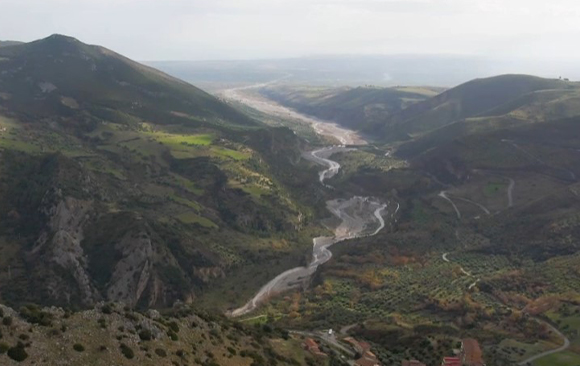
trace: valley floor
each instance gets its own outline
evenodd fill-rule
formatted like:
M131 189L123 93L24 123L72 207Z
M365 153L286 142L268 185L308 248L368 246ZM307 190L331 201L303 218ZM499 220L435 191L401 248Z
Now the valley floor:
M385 214L389 219L385 231L375 237L357 239L340 243L333 247L333 259L319 269L308 290L274 297L244 320L251 323L260 323L268 319L291 329L302 328L317 330L348 326L348 334L370 341L375 352L386 365L412 357L434 365L444 356L453 354L456 343L464 336L472 336L480 341L489 365L574 365L580 357L580 333L571 325L580 320L580 274L563 275L562 271L580 266L578 255L557 255L548 261L532 261L518 255L490 250L489 229L495 227L499 217L511 217L514 210L528 209L549 191L575 192L575 185L554 176L522 169L474 170L466 183L411 198L401 198L402 193L392 195L390 186L402 191L407 178L391 170L406 164L392 157L388 146L379 154L373 147L363 148L355 153L343 152L333 158L343 170L327 182L338 190L353 190L352 180L358 179L360 166L371 166L390 174L391 180L387 186L377 189L365 182L371 193L381 197L386 201L395 198L401 201L398 208ZM229 90L224 95L264 112L310 122L314 127L320 121L288 109L257 95L251 88ZM512 151L520 159L533 159L519 149ZM540 281L544 287L540 292L532 286L532 281ZM337 139L344 142L345 133L340 133ZM542 165L550 166L551 162L542 160Z

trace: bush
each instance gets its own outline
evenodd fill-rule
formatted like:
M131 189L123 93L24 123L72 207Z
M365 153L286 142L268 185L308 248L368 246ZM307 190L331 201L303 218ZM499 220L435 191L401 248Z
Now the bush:
M150 341L153 337L152 332L148 329L144 329L139 332L139 336L141 340L146 341Z
M28 355L25 350L23 345L21 344L20 344L15 347L9 348L7 352L7 354L10 358L14 360L14 361L21 362L28 358Z
M158 349L155 349L155 353L160 357L166 357L167 355L166 351L160 348L156 348Z
M78 352L82 352L86 349L85 348L82 344L77 343L73 345L73 349Z
M180 340L179 339L178 335L174 332L171 330L170 329L167 333L167 334L171 340L176 341Z
M104 304L101 309L102 313L107 314L112 314L113 310L113 305L111 304Z
M13 319L10 317L6 317L2 319L2 324L6 326L11 326L13 322Z
M134 322L139 320L138 316L131 312L127 312L126 311L125 316L128 320L134 321Z
M178 333L179 333L180 329L179 330L179 326L175 321L171 321L173 322L168 323L168 326L173 332Z
M29 305L23 306L20 310L20 315L31 324L38 324L42 326L52 326L53 315L49 313L44 311L39 307L35 305Z
M130 347L123 343L121 343L120 348L122 354L128 359L133 359L134 357L134 352Z
M9 350L10 346L8 344L4 343L0 343L0 354L4 354L5 353Z

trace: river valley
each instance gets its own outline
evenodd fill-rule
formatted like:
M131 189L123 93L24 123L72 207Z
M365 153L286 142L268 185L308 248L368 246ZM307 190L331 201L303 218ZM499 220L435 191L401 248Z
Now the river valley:
M273 296L294 288L306 288L318 267L331 259L332 255L329 247L338 242L359 237L377 235L385 226L383 215L389 205L371 197L355 196L347 199L337 198L326 202L327 209L337 220L338 224L329 228L334 232L334 236L321 236L313 239L313 249L311 261L307 266L292 268L280 274L266 284L244 305L228 312L227 316L238 317L250 313ZM225 97L240 102L266 113L288 116L309 123L318 134L336 138L343 145L330 146L304 153L302 157L327 168L319 172L319 182L328 189L334 189L327 181L336 175L340 169L340 164L330 159L333 154L340 152L347 152L355 149L346 145L362 144L366 143L356 132L341 127L333 123L319 120L296 112L270 101L248 95L242 92L249 89L262 87L268 84L258 84L253 86L226 90L221 94Z

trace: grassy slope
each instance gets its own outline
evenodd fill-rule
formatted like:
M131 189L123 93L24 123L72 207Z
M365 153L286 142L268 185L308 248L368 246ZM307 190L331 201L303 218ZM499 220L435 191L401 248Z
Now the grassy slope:
M427 95L424 90L412 90L389 88L363 87L353 88L340 88L332 89L308 87L286 86L274 86L261 90L263 94L286 105L296 109L304 113L316 116L323 119L335 121L346 126L361 130L369 130L376 123L400 111L404 108L412 104L426 99Z
M503 75L495 77L474 80L453 88L423 102L411 106L387 122L387 127L395 127L412 136L429 131L459 120L482 115L487 115L486 112L494 109L526 94L542 90L559 89L569 89L576 88L575 84L559 80L545 79L524 75Z
M0 340L0 347L14 347L20 342L28 357L22 362L13 361L4 350L0 353L0 364L8 365L54 364L60 360L79 365L203 365L243 366L256 365L300 365L313 364L323 366L327 362L316 360L300 348L301 340L292 338L279 329L248 327L183 307L161 314L154 312L140 314L118 304L110 304L94 309L75 313L65 312L60 309L33 309L33 315L42 315L43 323L38 325L36 319L25 318L11 309L1 306L2 319L12 318L10 325L0 325L3 336ZM293 349L289 356L287 349Z
M81 245L88 255L88 271L96 278L95 285L104 292L111 270L120 258L119 248L113 249L124 231L146 232L153 240L158 252L152 260L154 277L163 283L165 294L159 301L170 303L174 300L214 290L214 282L224 282L264 261L277 261L279 265L261 270L263 276L273 276L275 271L300 264L309 247L314 212L311 203L317 201L323 207L322 198L312 200L305 191L317 186L313 168L299 159L301 141L287 128L267 128L199 89L99 47L85 45L68 37L52 36L44 40L3 48L0 54L9 60L1 63L0 104L0 147L3 151L1 179L3 212L12 212L12 221L2 227L3 249L19 264L13 272L14 280L2 287L2 298L14 302L26 301L79 302L78 298L67 299L66 293L76 293L74 282L47 257L35 256L25 266L20 260L39 236L48 217L35 215L46 204L45 193L58 188L63 196L89 202L94 218L85 224L85 239ZM57 300L38 288L47 288L45 281L55 278L66 284ZM240 293L231 291L210 305L223 308L238 305ZM244 295L257 290L261 283L250 281L245 284ZM54 161L42 173L48 178L43 180L32 167L46 165L46 161ZM8 277L8 267L2 266L0 277ZM298 224L299 213L303 214L307 224ZM30 272L36 263L44 269Z

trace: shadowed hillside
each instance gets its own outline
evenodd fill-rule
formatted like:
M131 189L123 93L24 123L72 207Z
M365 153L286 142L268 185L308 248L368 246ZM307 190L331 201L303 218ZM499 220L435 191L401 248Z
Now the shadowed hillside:
M3 213L0 228L0 298L5 302L17 304L27 301L84 306L103 300L122 301L133 306L167 306L178 300L193 302L200 294L213 290L213 281L226 282L232 277L244 283L218 295L215 305L223 308L256 290L264 279L283 268L302 263L305 251L310 245L311 219L316 212L313 206L324 202L322 198L311 199L308 187L317 187L315 173L300 159L303 143L287 128L269 128L253 120L212 96L186 83L98 46L90 46L68 37L55 35L39 41L0 48L0 206ZM252 265L266 261L275 263L265 270Z

